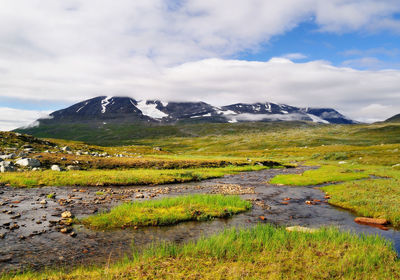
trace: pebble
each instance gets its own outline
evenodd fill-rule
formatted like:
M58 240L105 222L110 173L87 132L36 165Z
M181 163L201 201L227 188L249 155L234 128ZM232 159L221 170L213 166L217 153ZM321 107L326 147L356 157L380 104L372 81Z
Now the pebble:
M72 215L70 211L66 211L62 213L61 216L63 218L71 218L72 216Z
M47 201L44 199L40 201L40 204L47 204Z
M17 224L14 224L10 226L10 230L18 229L21 227Z

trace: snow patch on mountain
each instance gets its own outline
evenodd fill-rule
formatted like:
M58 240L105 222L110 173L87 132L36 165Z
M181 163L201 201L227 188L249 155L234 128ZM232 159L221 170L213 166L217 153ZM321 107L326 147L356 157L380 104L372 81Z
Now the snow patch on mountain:
M312 114L307 114L312 120L313 122L320 123L328 124L331 123L319 117Z
M154 119L161 119L168 116L169 115L161 111L156 108L157 104L153 103L149 103L148 105L146 100L142 100L137 103L136 107L141 111L143 115L145 115Z
M107 106L110 104L110 100L112 99L112 96L108 96L110 97L107 97L101 101L101 106L102 108L101 113L103 113L103 115L106 111Z

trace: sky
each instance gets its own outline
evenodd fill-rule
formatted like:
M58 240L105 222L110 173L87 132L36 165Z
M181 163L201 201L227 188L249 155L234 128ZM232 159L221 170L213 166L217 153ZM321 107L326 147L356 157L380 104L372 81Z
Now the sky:
M364 122L379 121L400 113L400 0L142 0L0 0L0 130L10 130L27 124L54 111L95 96L128 96L138 99L158 99L166 101L203 101L216 105L225 105L242 102L273 102L304 107L333 107L350 118Z

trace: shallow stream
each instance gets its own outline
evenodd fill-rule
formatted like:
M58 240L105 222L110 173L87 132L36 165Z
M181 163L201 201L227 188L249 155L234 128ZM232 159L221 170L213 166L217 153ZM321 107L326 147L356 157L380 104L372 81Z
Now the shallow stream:
M393 241L396 250L400 253L400 232L391 229L385 230L355 223L353 214L330 205L324 201L324 193L314 187L295 187L271 185L266 182L278 174L302 173L311 167L300 167L289 169L272 169L254 172L242 173L199 182L159 186L135 187L116 187L104 191L104 187L94 188L50 187L29 189L0 187L0 233L5 235L0 241L0 272L29 269L39 269L44 267L65 265L69 267L92 263L105 263L132 254L132 245L139 250L153 242L163 241L184 242L215 233L232 226L251 227L258 223L271 223L284 226L299 225L309 227L319 227L325 225L333 225L343 229L359 233L378 234ZM254 188L255 194L243 194L242 198L254 200L254 206L252 210L228 219L218 219L207 222L187 222L172 226L106 231L93 231L80 226L75 226L76 237L71 237L56 230L51 224L60 219L60 214L68 209L78 218L108 209L124 201L148 199L149 195L155 198L193 193L209 193L215 190L214 185L231 184ZM307 205L305 201L322 201L313 205ZM47 195L55 192L55 199L48 199ZM16 223L18 228L10 229ZM65 202L60 205L59 199ZM266 218L260 220L260 215Z

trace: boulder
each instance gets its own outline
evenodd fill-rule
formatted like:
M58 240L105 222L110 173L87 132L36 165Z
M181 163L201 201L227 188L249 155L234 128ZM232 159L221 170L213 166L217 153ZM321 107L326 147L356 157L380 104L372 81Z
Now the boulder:
M26 158L24 159L20 159L16 161L16 164L20 166L27 167L40 167L41 164L39 160L30 158Z
M52 165L51 168L51 170L56 171L61 171L61 169L59 165Z

